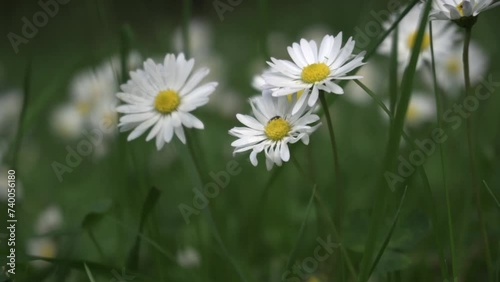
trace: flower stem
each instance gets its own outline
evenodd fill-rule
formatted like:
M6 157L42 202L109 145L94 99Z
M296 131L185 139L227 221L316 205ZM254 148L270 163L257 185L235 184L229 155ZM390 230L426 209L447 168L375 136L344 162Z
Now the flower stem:
M452 216L451 209L449 188L446 181L445 156L443 146L440 142L439 145L440 157L441 163L442 181L445 192L446 204L447 211L448 231L451 256L452 276L452 281L457 277L455 245L454 236ZM441 94L439 90L437 79L436 69L435 65L434 48L433 36L432 20L429 24L430 41L431 53L431 67L432 71L434 88L436 101L437 117L437 121L438 127L442 129L443 127L441 116L442 116L442 107Z
M328 128L331 144L332 151L333 155L334 171L337 184L336 190L335 213L335 223L339 228L340 234L342 229L342 223L343 203L344 193L342 183L339 163L338 152L336 144L336 140L331 117L329 110L328 104L326 100L325 94L322 90L319 95L323 110L324 110Z
M208 224L211 226L212 234L219 245L222 252L226 257L226 258L233 267L236 272L240 278L241 281L246 282L246 277L236 262L236 261L231 255L225 245L223 241L214 219L209 205L201 211L206 215L208 220ZM188 149L189 154L195 168L200 184L202 184L206 181L203 173L202 167L199 160L196 156L195 149L190 134L186 134L186 142Z
M476 195L476 206L480 224L481 233L483 238L484 249L489 278L490 281L493 281L493 269L491 255L489 247L488 235L487 235L484 217L482 211L481 196L481 192L476 167L476 159L474 147L472 114L467 120L467 139L469 155L469 160L471 176L472 185ZM472 96L471 89L470 77L469 58L469 47L471 38L472 28L471 26L469 27L465 27L465 36L463 53L464 76L466 97Z
M320 192L319 190L314 193L315 202L320 210L324 215L327 222L330 227L332 232L335 239L339 244L340 249L348 269L353 279L356 280L357 278L357 274L351 259L346 249L343 244L342 239L336 226L334 222L331 218L326 205L319 196ZM313 177L307 174L296 158L292 156L291 159L296 168L303 177L313 185L312 187L317 187L316 182Z

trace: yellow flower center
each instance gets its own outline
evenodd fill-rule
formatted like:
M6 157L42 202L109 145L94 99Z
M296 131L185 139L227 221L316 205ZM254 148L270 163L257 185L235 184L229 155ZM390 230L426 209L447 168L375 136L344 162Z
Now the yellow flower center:
M160 91L157 95L154 102L154 106L157 111L163 114L168 114L176 110L180 103L180 98L178 94L174 91L172 90L163 90L165 91Z
M54 244L54 243L47 241L48 242L43 242L42 246L40 248L40 255L41 257L50 258L54 258L56 255L56 248Z
M304 91L305 90L301 90L296 93L297 95L297 101L300 98ZM292 102L293 96L293 94L288 94L290 95L287 95L288 102Z
M83 115L87 114L89 113L91 108L90 103L81 101L83 102L78 102L76 106L79 113Z
M419 112L418 108L413 105L410 104L408 107L406 115L406 119L410 121L414 120L419 116Z
M265 132L268 138L274 141L278 141L284 138L289 132L291 128L288 122L282 118L278 116L276 116L271 119L267 124L265 128Z
M462 2L455 7L458 9L459 13L462 17L464 16L463 7L463 2Z
M446 65L446 69L451 73L458 73L460 70L460 62L458 60L454 59L449 59Z
M326 64L322 63L314 63L303 68L301 76L302 81L306 83L315 83L321 81L327 77L330 73L330 69Z
M414 46L416 42L417 34L417 32L414 32L410 34L407 39L407 47L411 50ZM420 51L422 52L423 51L430 47L430 37L429 33L426 32L424 35L423 41L422 42Z

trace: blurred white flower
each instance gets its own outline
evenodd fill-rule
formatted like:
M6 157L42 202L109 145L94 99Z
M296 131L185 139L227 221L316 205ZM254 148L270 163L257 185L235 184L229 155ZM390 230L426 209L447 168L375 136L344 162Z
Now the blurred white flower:
M320 42L323 38L325 34L331 34L331 30L326 26L321 24L317 24L310 26L305 29L301 32L301 38L310 38L308 39L313 40L316 42Z
M406 67L410 59L413 46L414 47L417 36L421 15L422 5L417 3L401 21L398 26L398 41L397 45L398 51L398 58L401 72ZM433 44L435 57L443 56L456 45L460 38L457 32L457 27L447 22L433 22ZM430 35L427 29L424 34L419 57L417 63L417 68L421 68L422 62L431 62L431 54ZM390 56L393 42L393 33L391 33L385 39L378 50L380 54ZM388 21L384 23L384 29L389 28L397 18L399 14L393 14Z
M47 258L55 258L57 254L57 245L55 241L50 238L45 238L39 237L41 238L34 238L30 239L27 243L27 254L33 256ZM34 267L39 269L48 267L51 263L41 260L34 260L30 262Z
M457 20L461 18L466 17L476 16L480 13L498 6L500 5L500 2L492 0L462 0L464 1L456 0L434 0L433 5L433 10L432 10L429 18L439 20Z
M37 235L42 235L58 230L61 226L63 222L63 216L61 210L58 206L50 206L43 211L39 216L36 222L35 227L35 231Z
M380 90L384 89L384 84L387 80L383 78L385 70L382 69L375 61L371 60L370 62L363 66L358 70L357 74L363 76L363 84L365 85L376 94L381 94ZM360 86L353 82L350 82L345 88L345 93L348 93L345 96L348 100L357 105L364 106L373 103L373 100Z
M20 90L10 90L0 95L0 136L10 137L16 132L19 118L22 107L23 100L23 96Z
M315 105L318 99L320 90L330 93L340 94L344 93L343 89L333 81L363 78L360 76L349 76L346 74L362 65L365 51L353 57L352 53L356 42L350 37L342 49L342 32L335 37L330 35L325 35L319 47L314 40L308 41L301 39L300 44L294 43L288 48L288 52L293 61L283 60L278 60L272 57L268 63L271 67L271 72L263 74L264 79L269 86L273 96L282 96L304 91L293 109L293 113L298 112L306 101L311 108Z
M406 124L409 126L418 126L426 122L435 120L436 116L436 109L434 96L425 94L421 92L413 93L409 103L406 115Z
M444 55L435 58L436 62L436 73L438 85L449 95L456 96L464 90L464 79L462 55L463 51L461 46L457 45ZM487 70L489 62L489 59L484 51L477 43L471 41L469 49L470 73L471 84L475 84L479 82L485 74ZM431 72L424 72L424 80L431 86L433 86L433 78Z
M177 262L181 267L186 268L195 268L199 266L200 264L200 256L197 250L192 247L189 246L184 249L177 252Z
M67 103L67 104L60 106L52 113L51 120L51 126L54 133L63 138L71 140L80 137L84 128L85 124L84 113L82 113L80 109L77 108L77 105L71 103Z
M294 98L290 103L286 97L274 97L264 93L263 95L249 100L252 107L253 116L237 114L236 118L246 127L236 127L230 130L229 134L239 139L231 143L231 147L235 147L234 154L250 151L250 161L254 166L258 166L257 154L264 151L266 159L266 166L269 171L275 164L281 166L283 162L289 161L290 155L288 144L293 144L301 140L306 146L309 142L309 136L318 128L321 123L313 124L319 121L319 117L312 113L313 109L308 107L304 102L295 114L292 110L297 102Z
M235 114L239 112L243 107L244 102L242 98L241 94L231 89L226 88L222 91L218 91L217 94L212 97L207 105L207 109L211 110L216 113L223 117L228 118L228 117L233 118Z
M202 68L192 74L195 59L186 60L183 54L179 55L167 54L163 64L157 64L150 59L144 63L144 70L130 72L131 80L121 86L123 92L116 94L125 104L117 107L117 112L124 114L120 119L120 132L133 130L128 137L128 142L137 138L152 127L146 139L148 141L156 137L156 146L159 151L165 144L170 142L174 134L185 144L184 127L204 129L203 123L189 112L208 103L209 97L218 85L215 81L198 86L202 79L209 73L209 69Z
M189 24L188 29L190 49L192 56L197 58L197 61L201 57L209 56L212 52L212 40L213 36L211 27L210 27L209 23L204 20L200 19L193 19ZM176 52L179 53L185 52L185 48L183 40L182 29L178 28L174 33L173 40L173 46Z
M8 186L8 172L9 168L5 166L0 166L0 202L6 202L8 198L8 189L12 189L12 188ZM17 201L21 199L22 199L23 193L23 188L21 183L19 179L16 179L15 196L15 197Z

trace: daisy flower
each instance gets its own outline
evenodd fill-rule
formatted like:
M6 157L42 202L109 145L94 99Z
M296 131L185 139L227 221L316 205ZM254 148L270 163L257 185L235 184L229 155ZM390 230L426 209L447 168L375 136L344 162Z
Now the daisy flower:
M186 60L183 54L177 55L167 54L163 64L157 64L150 59L144 63L144 69L130 72L131 80L121 86L122 92L116 96L126 104L116 107L117 112L124 114L120 119L118 126L122 132L132 130L128 137L128 141L134 140L151 128L146 138L147 142L156 137L156 146L159 151L165 144L170 142L174 134L184 143L186 142L183 127L204 129L203 123L189 112L208 103L209 97L218 85L215 81L198 86L201 81L209 72L208 68L203 68L193 73L194 59Z
M408 106L405 118L405 126L409 128L413 128L418 127L427 122L435 120L436 116L436 112L435 99L433 96L423 92L415 91L411 96ZM388 122L389 120L386 114L381 109L381 113ZM384 103L388 106L390 105L388 101Z
M264 151L266 159L266 166L269 171L275 165L281 166L283 162L289 161L290 157L290 153L288 145L301 141L307 145L309 142L309 135L315 131L321 123L313 124L321 119L316 115L312 113L312 108L307 107L305 102L294 114L292 110L295 106L297 102L290 102L284 97L274 97L268 94L264 94L249 100L252 108L253 116L239 114L235 117L246 127L236 127L230 130L229 134L239 138L230 145L236 148L233 154L240 153L251 150L250 157L250 161L254 166L258 166L257 154Z
M189 246L184 249L178 251L176 256L177 262L180 266L187 269L194 268L198 267L200 264L200 255L198 251L192 247L190 246Z
M399 65L403 71L410 59L413 47L414 47L418 32L422 9L422 5L415 5L401 21L398 26L398 40L397 44ZM435 22L433 25L433 44L435 57L443 56L456 45L460 38L456 28L447 22ZM422 62L431 62L431 39L428 30L426 29L422 43L417 63L417 69L421 67ZM385 38L378 51L379 53L386 56L390 56L393 43L393 32ZM384 28L387 29L394 23L398 16L397 14L392 14L388 21L384 23Z
M476 17L480 13L500 5L500 2L492 0L466 0L462 1L458 0L435 0L433 4L433 10L432 10L429 18L439 20L458 20L462 18L472 17Z
M282 96L303 91L303 95L299 98L292 111L294 115L301 109L306 100L310 107L314 106L318 99L320 90L330 93L340 94L344 93L343 89L333 81L338 80L357 79L363 77L359 76L348 76L347 73L362 65L365 51L353 57L352 53L355 46L355 42L351 36L343 48L342 46L342 33L339 33L336 37L329 35L324 36L319 48L314 40L308 41L301 38L300 43L294 43L287 49L289 54L293 61L283 60L278 60L272 57L268 63L271 68L271 71L262 75L274 96Z
M57 254L57 244L54 239L50 238L40 237L30 239L27 243L27 254L37 257L49 258L56 258ZM45 268L51 265L49 262L41 260L33 260L30 262L35 268L40 269Z
M61 226L63 222L63 216L61 210L58 206L50 206L43 211L39 216L35 226L35 230L36 234L42 235L58 230Z
M436 73L438 84L446 93L455 96L462 92L465 86L464 83L463 72L462 47L457 45L456 47L452 49L446 54L435 58L436 62ZM469 47L470 65L470 80L473 85L479 82L485 74L488 68L489 58L481 47L475 42L471 42ZM423 75L424 80L429 86L433 86L433 78L431 73L425 72Z

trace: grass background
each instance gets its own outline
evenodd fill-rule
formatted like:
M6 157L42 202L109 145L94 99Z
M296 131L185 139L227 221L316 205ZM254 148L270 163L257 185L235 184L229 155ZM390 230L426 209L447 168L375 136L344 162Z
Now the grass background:
M172 51L172 34L182 26L182 1L72 1L61 7L59 13L15 54L5 35L0 42L0 61L3 67L2 88L22 87L28 61L32 59L31 93L25 117L33 122L26 128L19 159L18 173L24 188L24 197L18 201L18 281L88 281L82 262L87 262L97 281L112 281L112 270L124 267L135 240L143 206L152 185L162 191L145 222L144 234L158 246L142 242L137 269L128 270L136 276L135 281L239 281L239 276L211 232L212 225L205 215L193 216L190 224L185 223L178 209L180 203L192 204L194 187L199 187L186 147L176 140L158 153L152 144L139 139L122 147L116 139L107 157L99 160L87 158L60 183L52 170L52 161L64 162L67 144L50 133L49 118L52 110L67 99L69 79L80 70L94 66L120 51L120 31L126 23L133 33L132 47L145 57L158 57ZM231 178L230 183L210 204L215 224L226 247L247 281L279 281L290 253L293 249L299 262L312 255L318 237L324 238L332 234L322 213L316 206L307 214L312 185L291 163L268 173L263 165L256 168L250 164L246 155L232 157L230 130L238 121L200 108L196 113L205 124L205 130L191 134L203 150L196 155L204 164L205 173L223 171L230 160L237 160L242 173ZM385 1L268 1L243 1L220 20L211 1L193 1L192 17L203 18L213 29L214 50L224 59L226 83L244 99L256 94L250 85L256 60L264 61L265 32L282 32L290 42L297 41L308 27L321 24L333 35L342 30L345 35L354 35L355 26L362 28L373 19L369 12L385 10L387 5ZM389 129L376 103L362 108L341 97L334 100L329 96L338 145L341 170L345 188L343 241L357 269L361 260L370 222L377 181L381 173ZM435 153L427 160L425 167L433 192L431 197L417 177L410 181L398 224L386 251L375 272L377 281L442 281L434 231L440 239L448 262L450 258L444 190L442 186L439 154ZM461 281L487 281L485 258L468 170L465 125L456 131L448 130L449 139L445 144L447 184L450 190L458 271ZM480 178L485 180L496 194L500 196L500 133L498 108L500 101L496 93L474 113ZM49 204L58 204L63 210L64 226L56 235L59 245L58 264L40 273L28 265L23 242L33 235L33 226L38 214ZM319 194L333 215L335 192L330 147L325 121L307 147L296 144L291 151L307 173L317 181ZM472 34L490 56L490 73L495 79L499 73L498 11L494 10L481 16ZM41 8L33 1L3 1L0 5L0 34L20 33L23 16L30 17ZM495 272L500 269L499 208L483 187L483 207ZM340 252L336 252L313 273L322 281L350 281L349 273L341 262ZM201 253L201 267L193 269L182 269L173 258L178 250L189 245L194 247ZM380 228L382 235L388 231L403 191L399 189L387 197L388 209ZM412 139L426 139L436 124L430 123L409 132ZM432 225L424 203L434 204L439 221ZM87 232L91 229L105 257L100 255ZM462 100L448 97L445 104L450 106ZM384 58L374 58L386 66L390 60ZM304 235L299 236L299 229L305 221ZM403 146L402 155L407 156L410 151ZM261 7L268 4L267 18ZM418 78L415 87L424 88Z

